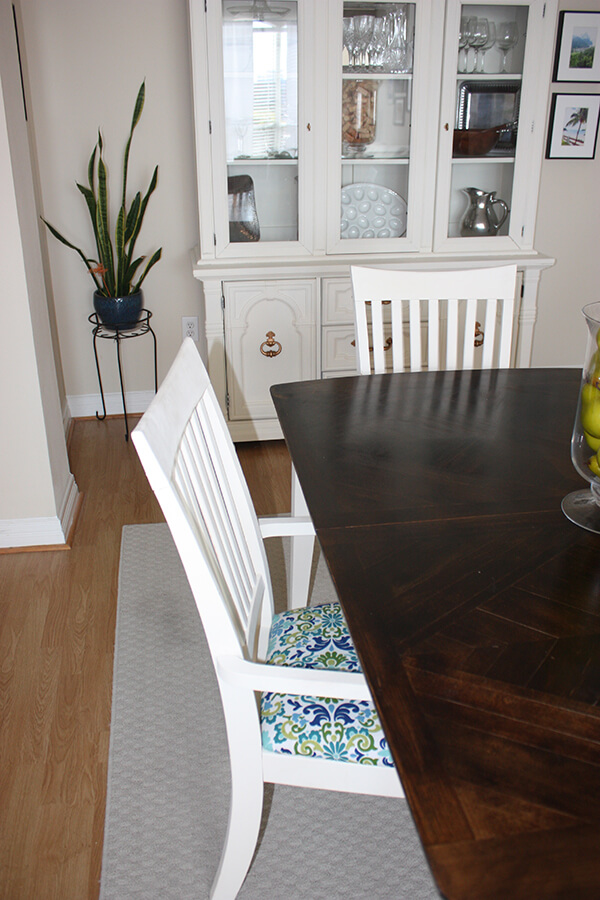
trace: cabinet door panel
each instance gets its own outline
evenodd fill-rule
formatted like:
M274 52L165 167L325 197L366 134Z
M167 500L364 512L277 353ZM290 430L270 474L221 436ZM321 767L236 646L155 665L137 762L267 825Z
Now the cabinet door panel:
M229 419L234 420L276 418L269 391L272 384L317 378L315 333L316 327L316 280L304 279L296 281L224 283L227 387L229 398Z
M490 2L461 3L454 0L448 4L447 29L444 64L434 250L495 252L532 248L535 211L530 201L539 177L547 87L550 71L555 3L551 0L531 0L504 3Z

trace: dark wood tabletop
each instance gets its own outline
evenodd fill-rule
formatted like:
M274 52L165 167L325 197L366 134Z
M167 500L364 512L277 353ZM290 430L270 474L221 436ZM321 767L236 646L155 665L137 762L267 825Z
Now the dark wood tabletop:
M438 887L449 900L600 899L600 536L578 528L564 517L559 506L564 494L585 486L570 462L570 443L581 373L570 369L525 369L368 376L279 385L271 390L283 431Z

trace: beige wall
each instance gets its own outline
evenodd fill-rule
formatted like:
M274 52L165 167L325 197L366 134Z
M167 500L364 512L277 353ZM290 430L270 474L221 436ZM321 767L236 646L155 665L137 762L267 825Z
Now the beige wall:
M54 356L52 347L40 248L38 223L14 29L12 4L7 0L0 0L0 208L2 212L2 240L0 244L0 269L2 276L0 311L0 437L0 546L7 547L33 543L57 543L65 540L62 525L68 526L77 488L69 470Z
M198 240L187 5L187 0L22 0L24 39L39 162L43 213L72 239L84 242L90 231L84 204L73 182L85 179L87 160L93 146L98 126L102 126L112 177L118 177L122 151L137 87L146 78L146 107L134 140L131 163L131 186L145 187L156 162L160 165L158 190L150 202L139 249L150 251L163 244L163 259L146 281L146 304L152 309L159 342L159 378L164 375L181 341L181 315L201 314L199 287L192 277L189 253ZM596 298L600 274L600 254L596 248L600 201L600 152L596 161L544 161L536 245L541 252L557 258L556 267L542 275L539 319L534 342L533 365L580 365L585 341L580 309L585 302ZM50 285L55 306L66 395L95 394L97 387L87 316L91 310L91 280L76 255L49 237ZM148 390L152 387L149 350L144 341L134 341L124 354L127 389ZM101 348L106 391L119 389L111 344ZM581 0L576 9L600 9L600 0ZM578 91L580 86L560 85L553 90Z
M146 79L146 104L132 144L129 172L130 191L146 191L155 164L159 165L158 188L149 203L137 250L150 254L161 245L164 255L144 284L144 294L158 338L159 379L164 376L181 342L181 316L200 314L200 289L191 272L190 250L198 241L187 0L21 0L23 37L40 176L42 214L66 236L92 255L92 234L85 203L74 182L87 183L87 163L101 126L114 207L119 191L122 156L138 87ZM93 282L79 257L48 234L49 286L53 298L67 396L98 393L88 316L92 311ZM151 339L130 340L122 353L127 391L144 391L152 388ZM113 342L99 341L104 387L107 393L119 391Z
M595 159L578 161L560 160L544 160L542 171L536 235L536 249L556 259L556 265L542 276L539 300L539 314L534 341L533 364L537 366L582 366L587 331L580 310L584 304L600 299L600 142ZM552 93L600 93L600 84L555 83L549 86L549 99ZM581 0L575 4L562 0L559 8L579 11L600 9L600 0Z

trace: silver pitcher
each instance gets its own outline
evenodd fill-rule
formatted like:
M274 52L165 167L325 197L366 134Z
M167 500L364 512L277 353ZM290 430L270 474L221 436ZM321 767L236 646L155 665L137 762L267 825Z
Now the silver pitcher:
M478 188L470 187L462 190L469 196L469 205L461 224L461 236L484 236L495 235L505 221L509 213L509 208L503 200L495 197L495 192L486 192ZM497 206L501 213L499 218L496 211Z

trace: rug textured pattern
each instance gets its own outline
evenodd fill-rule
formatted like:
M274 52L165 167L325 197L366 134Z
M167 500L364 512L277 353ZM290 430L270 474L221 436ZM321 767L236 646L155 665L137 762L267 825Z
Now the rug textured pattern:
M100 900L206 900L216 870L227 822L230 783L224 722L214 672L201 625L186 578L166 524L124 527L120 566L107 805ZM433 900L438 897L405 801L279 786L267 786L260 845L238 900L361 900ZM285 565L283 541L267 541L277 603L285 602ZM329 602L336 597L324 563L315 564L313 602Z

